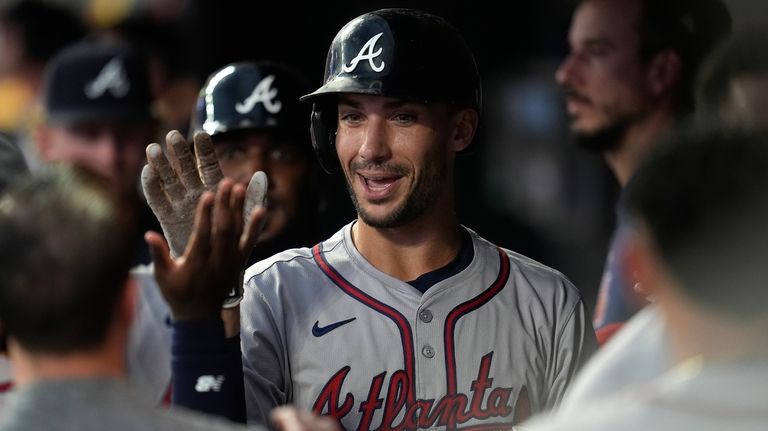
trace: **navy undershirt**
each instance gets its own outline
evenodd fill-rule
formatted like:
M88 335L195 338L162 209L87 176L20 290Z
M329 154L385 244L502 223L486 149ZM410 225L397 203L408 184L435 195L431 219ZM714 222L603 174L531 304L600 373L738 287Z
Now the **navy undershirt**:
M449 278L457 274L469 266L474 256L474 249L471 237L467 231L463 229L462 244L458 254L453 260L444 266L433 271L423 274L414 280L406 282L418 290L423 294L434 285L441 281Z

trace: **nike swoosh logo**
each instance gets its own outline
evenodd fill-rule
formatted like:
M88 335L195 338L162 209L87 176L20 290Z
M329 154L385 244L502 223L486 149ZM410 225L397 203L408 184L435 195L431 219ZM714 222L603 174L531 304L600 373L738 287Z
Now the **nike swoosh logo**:
M339 327L356 320L356 317L354 317L349 319L333 323L323 327L319 327L319 321L316 321L312 328L312 334L316 337L320 337Z

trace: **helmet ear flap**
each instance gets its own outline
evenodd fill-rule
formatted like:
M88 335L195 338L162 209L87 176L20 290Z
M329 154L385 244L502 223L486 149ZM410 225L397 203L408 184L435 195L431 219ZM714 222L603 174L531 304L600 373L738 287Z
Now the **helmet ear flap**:
M320 164L325 171L330 174L337 172L339 169L339 164L335 148L335 138L337 125L335 111L327 104L323 104L315 103L312 110L310 124L310 128L312 144Z

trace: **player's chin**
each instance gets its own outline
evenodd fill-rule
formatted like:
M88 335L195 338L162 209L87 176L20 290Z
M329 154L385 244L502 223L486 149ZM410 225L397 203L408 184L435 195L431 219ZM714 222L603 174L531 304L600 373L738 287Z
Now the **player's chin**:
M384 228L395 227L397 224L398 214L401 213L402 206L401 202L391 199L383 199L378 201L368 201L359 203L359 209L360 215L364 222L370 226Z
M571 128L571 132L579 139L590 139L595 136L600 135L610 124L606 121L584 121L577 124L572 124Z

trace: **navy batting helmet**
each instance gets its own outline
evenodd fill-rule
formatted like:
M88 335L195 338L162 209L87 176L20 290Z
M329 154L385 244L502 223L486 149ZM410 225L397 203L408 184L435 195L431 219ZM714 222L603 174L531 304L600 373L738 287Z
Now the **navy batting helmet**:
M482 97L480 77L473 55L459 32L442 18L425 12L409 9L382 9L359 16L348 23L337 33L328 52L323 85L314 92L302 97L302 101L313 102L311 122L312 141L322 167L330 173L338 169L334 146L337 123L337 108L335 96L340 93L352 93L384 96L427 103L445 103L481 111Z
M309 89L308 83L295 71L286 65L270 62L243 62L226 65L211 74L199 94L191 126L191 131L203 130L212 136L229 132L251 129L272 129L291 134L306 134L309 109L299 101L299 97Z

